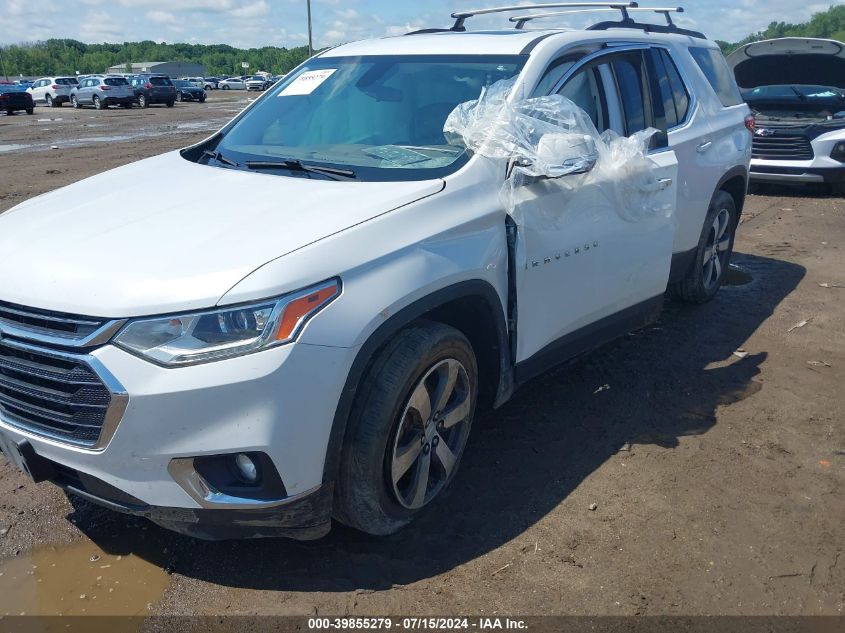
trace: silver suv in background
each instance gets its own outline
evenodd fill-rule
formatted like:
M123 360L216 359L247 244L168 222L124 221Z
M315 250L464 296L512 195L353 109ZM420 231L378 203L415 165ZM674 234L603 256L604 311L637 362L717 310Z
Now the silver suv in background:
M119 105L125 108L131 108L135 100L134 93L126 78L117 76L95 77L84 78L78 85L73 87L70 94L70 100L74 108L80 108L87 105L91 105L98 110L107 108L112 105Z

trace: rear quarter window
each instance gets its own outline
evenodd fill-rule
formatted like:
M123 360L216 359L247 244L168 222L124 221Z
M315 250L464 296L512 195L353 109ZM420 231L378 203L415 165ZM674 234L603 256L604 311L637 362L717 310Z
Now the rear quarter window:
M722 53L716 49L697 47L690 47L689 52L706 77L725 108L743 103L742 98L733 76Z

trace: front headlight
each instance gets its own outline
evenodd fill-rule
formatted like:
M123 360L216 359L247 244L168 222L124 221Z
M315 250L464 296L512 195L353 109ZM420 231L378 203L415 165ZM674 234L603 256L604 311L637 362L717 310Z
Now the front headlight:
M296 293L247 305L231 306L215 310L132 320L115 336L113 343L129 352L165 366L182 366L237 356L293 341L307 321L340 294L339 280L331 280Z

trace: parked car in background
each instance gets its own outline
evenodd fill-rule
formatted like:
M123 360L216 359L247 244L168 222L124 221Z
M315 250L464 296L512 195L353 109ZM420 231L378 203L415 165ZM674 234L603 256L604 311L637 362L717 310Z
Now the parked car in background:
M790 37L749 43L734 51L727 58L743 96L756 118L750 172L751 182L826 183L836 194L845 194L845 48L842 43L834 40Z
M25 89L29 88L34 82L33 80L21 79L20 79L15 82L16 84L21 86Z
M70 101L70 93L73 87L77 86L78 82L75 77L65 76L39 78L27 89L36 103L43 103L49 107L61 107L62 104Z
M268 78L262 75L255 75L250 77L244 82L247 90L250 91L263 91L267 89L270 84Z
M168 107L173 107L177 97L177 92L172 80L168 76L160 74L140 74L130 78L130 83L134 91L135 99L139 106L145 108L154 104L164 104Z
M133 91L127 80L122 77L89 77L83 80L77 85L72 87L70 94L70 101L74 108L80 108L87 105L91 105L98 110L107 108L112 105L120 105L125 108L131 108L135 100Z
M183 77L179 79L187 82L191 85L200 88L204 88L204 79L201 77Z
M0 110L5 111L7 115L11 115L18 111L24 110L29 115L34 114L34 102L31 95L20 85L3 82L0 85Z
M204 77L203 88L208 91L209 90L214 90L218 88L218 84L221 78L217 77Z
M218 83L219 89L224 90L245 90L246 86L245 82L239 77L235 77L222 80Z
M181 102L188 101L193 101L204 102L206 99L206 93L203 88L195 86L189 81L176 79L178 80L173 80L177 95L177 100Z

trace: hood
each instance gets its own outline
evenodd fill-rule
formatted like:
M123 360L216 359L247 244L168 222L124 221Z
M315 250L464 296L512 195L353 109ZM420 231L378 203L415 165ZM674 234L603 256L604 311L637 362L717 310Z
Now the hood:
M338 182L233 170L193 164L174 152L121 167L32 199L0 215L0 300L27 306L84 315L115 318L148 315L214 306L229 289L262 264L443 189L443 180L403 182Z
M830 86L845 88L845 44L834 40L822 39L788 37L754 42L741 46L727 57L728 64L732 69L739 87L744 90L760 86L773 85L791 85L796 84Z

